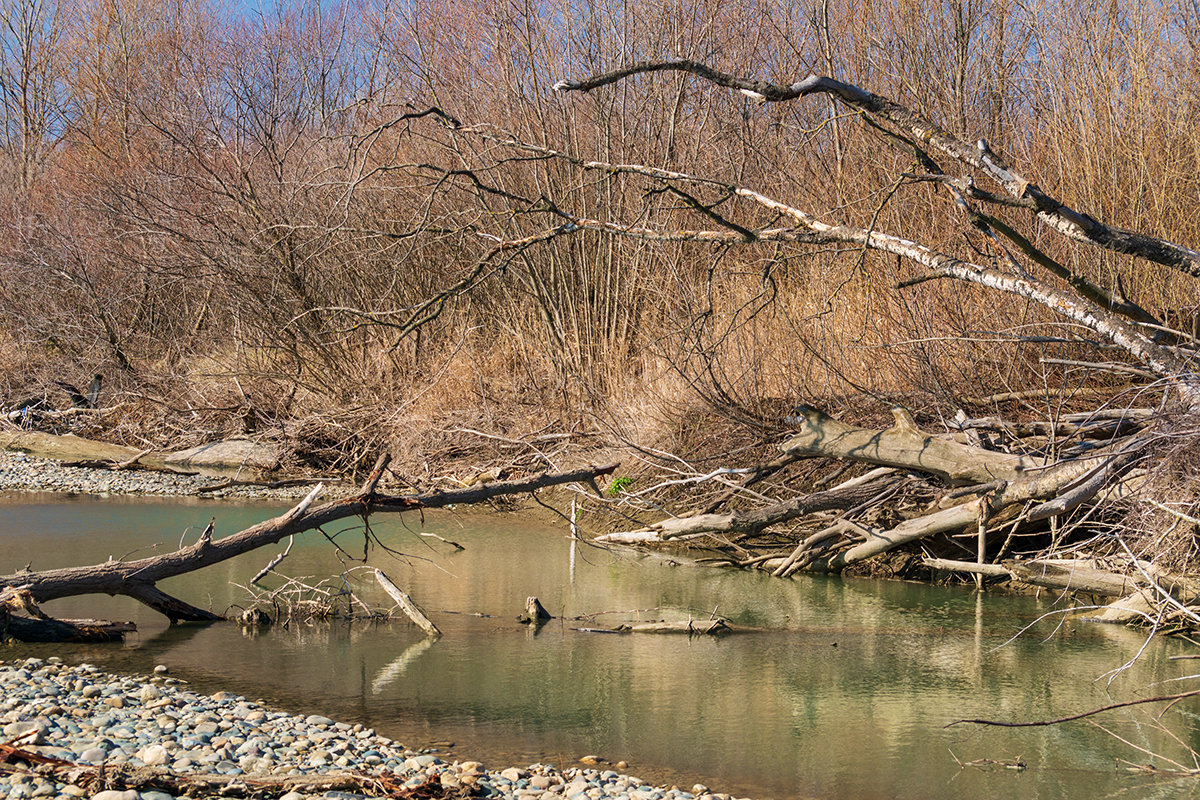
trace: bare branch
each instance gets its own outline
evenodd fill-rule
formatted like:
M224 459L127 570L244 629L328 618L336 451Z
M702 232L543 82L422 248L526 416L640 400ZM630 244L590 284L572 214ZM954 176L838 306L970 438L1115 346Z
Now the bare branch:
M1045 192L1007 165L982 139L974 146L949 133L919 113L886 98L829 77L813 75L786 86L764 81L737 77L691 60L641 62L577 81L562 81L554 86L559 91L589 91L637 74L664 71L686 71L717 85L739 90L768 102L784 102L816 93L830 94L851 106L883 119L959 162L980 170L997 182L1012 197L1022 201L1029 201L1041 221L1069 239L1155 262L1200 278L1200 251L1150 236L1109 226L1069 207Z

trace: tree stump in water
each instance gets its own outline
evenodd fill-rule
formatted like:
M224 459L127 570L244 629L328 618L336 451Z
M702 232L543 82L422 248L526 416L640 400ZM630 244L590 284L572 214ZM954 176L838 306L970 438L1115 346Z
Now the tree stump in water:
M553 618L551 614L542 606L539 600L536 596L531 596L526 600L524 613L518 617L518 621L524 624L535 625L540 625Z

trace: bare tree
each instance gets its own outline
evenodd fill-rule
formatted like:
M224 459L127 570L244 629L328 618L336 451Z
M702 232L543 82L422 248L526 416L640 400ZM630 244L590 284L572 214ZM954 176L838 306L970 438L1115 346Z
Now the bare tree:
M0 131L14 170L13 188L22 193L30 189L44 160L63 133L62 106L62 84L63 58L62 49L63 21L60 6L51 0L7 0L0 8L0 108L3 114L3 124Z

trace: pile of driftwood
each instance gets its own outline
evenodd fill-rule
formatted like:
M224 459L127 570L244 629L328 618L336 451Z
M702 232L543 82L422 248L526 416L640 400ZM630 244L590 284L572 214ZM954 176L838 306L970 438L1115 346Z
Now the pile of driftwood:
M976 582L1012 581L1103 598L1095 616L1111 621L1147 620L1159 626L1200 624L1200 616L1188 606L1200 595L1197 583L1156 563L1153 555L1170 550L1163 542L1200 537L1200 521L1190 505L1161 503L1156 478L1164 463L1164 442L1194 443L1197 433L1168 416L1148 409L1117 409L1065 415L1052 421L1010 423L998 417L971 418L961 411L942 433L922 431L906 409L895 408L893 426L879 430L846 424L814 408L800 407L791 421L799 430L782 444L780 457L752 468L717 470L725 476L740 473L740 480L702 508L662 519L640 529L600 536L597 542L653 548L680 547L702 550L700 563L766 570L781 578L804 572L885 571L908 577L938 577L941 573L974 574ZM816 458L875 465L870 470L835 485L783 500L767 500L765 481L800 461ZM1151 503L1170 524L1158 532L1157 550L1127 526L1132 507ZM844 476L848 470L839 468L830 477Z

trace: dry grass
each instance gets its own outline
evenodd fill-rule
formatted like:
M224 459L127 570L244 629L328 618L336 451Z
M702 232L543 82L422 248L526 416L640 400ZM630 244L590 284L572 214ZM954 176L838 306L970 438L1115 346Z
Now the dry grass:
M465 123L492 123L521 138L589 158L683 170L755 187L832 220L877 227L973 258L988 250L947 196L928 184L896 185L912 157L825 100L763 106L678 76L646 76L584 96L555 95L546 84L663 52L693 56L738 73L788 81L812 71L829 72L913 105L969 140L981 135L1048 190L1097 217L1194 245L1199 240L1200 86L1194 11L1174 6L985 3L958 19L959 5L830 4L831 53L814 22L770 1L710 7L702 21L665 6L616 11L561 7L569 26L485 0L392 10L361 0L349 17L321 26L317 4L297 3L282 17L243 30L199 10L167 32L152 13L131 21L120 51L138 55L122 78L71 54L117 52L86 3L62 18L61 49L46 49L63 117L43 130L37 158L15 146L5 150L4 228L0 230L0 397L8 403L41 393L63 406L54 378L84 384L99 370L120 410L77 429L136 446L178 446L241 433L278 439L292 447L291 467L360 473L387 448L412 482L430 482L490 463L532 469L546 455L567 460L634 444L701 464L720 456L764 453L793 403L813 402L852 419L867 420L904 401L934 424L969 395L1086 383L1117 391L1119 378L1042 365L1042 358L1108 359L1109 355L1037 306L942 282L894 291L915 268L875 254L786 245L740 249L582 234L539 245L498 261L419 330L395 327L413 308L465 276L497 238L519 238L555 221L536 210L542 196L594 218L673 228L707 223L654 186L627 176L582 173L566 162L524 158L426 118L386 127L397 114L435 102ZM1195 308L1195 281L1039 234L1036 243L1069 268L1184 323ZM478 183L412 164L475 168ZM728 202L719 211L757 225L768 220ZM1017 213L1009 222L1031 236L1034 223ZM392 65L376 75L356 72L367 62ZM258 84L263 74L289 75L283 85Z

